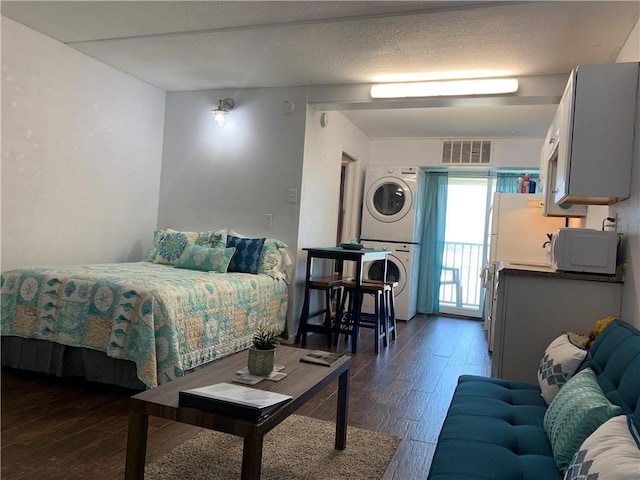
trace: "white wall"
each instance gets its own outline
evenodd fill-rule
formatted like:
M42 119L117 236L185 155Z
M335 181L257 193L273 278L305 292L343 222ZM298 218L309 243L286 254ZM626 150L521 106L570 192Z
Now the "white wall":
M381 165L385 164L406 166L441 167L442 143L442 138L399 138L397 139L374 139L371 143L371 157L370 164L375 165ZM490 168L500 168L509 167L538 169L540 165L540 152L543 139L504 139L498 138L493 140L492 164ZM487 166L481 169L486 170Z
M299 232L299 244L303 247L335 245L336 241L336 231L338 218L340 181L342 152L346 153L357 161L358 174L354 187L355 192L354 207L359 215L364 177L364 167L369 161L370 139L339 112L328 112L329 122L326 128L320 126L320 117L322 112L309 108L307 115L301 205Z
M2 16L2 195L2 269L37 264L102 263L140 260L151 244L157 214L164 113L165 93Z
M293 302L295 315L293 319L293 333L297 328L303 297L303 290L306 271L306 255L301 248L332 246L336 244L336 238L342 153L346 153L357 161L360 173L356 179L354 187L356 193L355 206L358 220L364 171L361 165L366 165L369 159L370 140L345 117L339 112L328 112L329 123L324 129L319 121L322 112L309 108L307 112L301 199L296 268L297 287Z
M631 180L631 195L629 199L615 204L610 207L610 212L618 215L618 231L624 233L626 262L627 266L623 295L622 318L628 322L640 327L640 98L639 96L636 121L636 130ZM640 62L640 20L632 32L615 62Z
M258 235L277 238L288 244L294 253L297 242L299 204L288 202L288 189L301 189L305 118L306 88L247 89L232 91L211 90L167 93L165 132L158 226L162 228L193 229L218 229L229 228L250 236ZM235 107L228 115L225 128L216 128L211 110L216 107L219 99L228 97L234 99ZM279 111L285 99L293 100L298 107L292 114L284 115ZM271 230L264 227L264 214L273 214Z

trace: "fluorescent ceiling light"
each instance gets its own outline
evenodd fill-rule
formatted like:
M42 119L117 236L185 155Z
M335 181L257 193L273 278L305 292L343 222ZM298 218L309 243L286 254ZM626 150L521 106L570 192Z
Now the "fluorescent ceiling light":
M512 76L512 72L504 70L455 70L457 71L433 72L409 73L399 73L378 75L372 79L373 83L387 83L410 82L421 82L447 80L461 79L502 78L506 78Z
M518 80L511 78L499 78L494 79L455 80L426 82L377 84L371 87L371 97L376 98L430 97L437 96L486 95L504 93L512 93L518 91Z

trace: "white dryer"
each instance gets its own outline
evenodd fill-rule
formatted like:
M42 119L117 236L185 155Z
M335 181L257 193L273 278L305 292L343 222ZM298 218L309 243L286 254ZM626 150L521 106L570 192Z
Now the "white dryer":
M368 167L366 172L362 213L361 240L376 240L409 243L419 243L421 232L421 222L418 167L380 166L374 165Z
M395 290L395 305L396 319L409 321L416 314L417 307L418 268L419 262L420 248L418 244L375 241L362 241L367 248L381 249L389 251L387 258L387 280L399 282ZM384 271L384 260L378 260L364 263L363 279L381 281ZM363 302L363 313L374 313L374 303L371 295L365 295Z

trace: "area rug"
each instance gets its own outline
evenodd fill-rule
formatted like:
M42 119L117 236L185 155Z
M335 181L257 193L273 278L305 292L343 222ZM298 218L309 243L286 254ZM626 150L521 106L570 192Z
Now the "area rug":
M335 432L335 423L324 421L302 416L293 415L266 435L264 441L261 480L372 480L381 479L400 441L398 437L350 427L347 434L347 447L344 451L334 450ZM173 451L147 466L145 472L145 480L228 480L241 478L242 438L208 430L199 433L192 439L177 447Z

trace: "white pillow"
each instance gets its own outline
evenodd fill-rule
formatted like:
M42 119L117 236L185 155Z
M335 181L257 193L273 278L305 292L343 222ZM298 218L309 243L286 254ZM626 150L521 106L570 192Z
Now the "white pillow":
M547 405L550 405L560 389L576 372L584 361L587 355L587 350L578 346L571 342L570 334L564 333L551 342L545 351L544 355L540 362L537 376L542 395Z
M638 480L640 476L640 438L629 416L620 415L610 419L603 424L584 441L574 456L564 476L564 480L592 479L605 480Z

